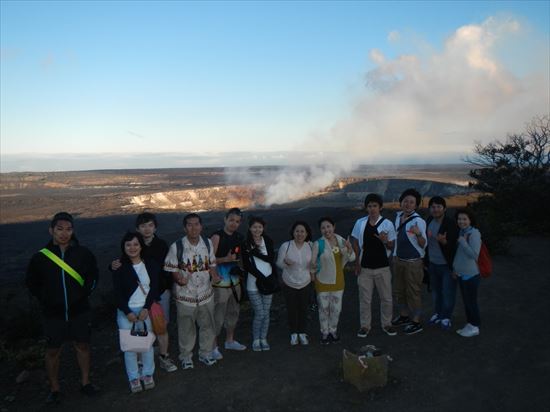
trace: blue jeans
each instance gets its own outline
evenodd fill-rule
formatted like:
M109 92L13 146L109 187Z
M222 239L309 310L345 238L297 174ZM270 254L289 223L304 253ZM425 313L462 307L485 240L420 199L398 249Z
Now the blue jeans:
M253 340L266 339L269 327L270 319L270 311L273 295L264 295L256 291L248 291L249 299L254 311L254 315L252 327Z
M430 262L428 270L430 275L430 281L432 290L433 312L438 314L440 319L451 319L455 304L456 297L457 281L453 279L451 270L447 264L435 264Z
M125 367L129 382L130 381L141 378L140 377L138 366L138 352L124 352ZM153 375L155 370L154 357L154 349L152 346L149 351L140 354L143 365L142 372L142 376ZM117 322L119 329L132 329L132 322L130 322L122 311L117 310ZM149 316L145 321L148 331L152 331L152 325ZM142 308L140 307L130 307L131 311L138 315Z
M478 304L477 300L478 290L481 276L477 275L465 281L459 278L459 284L464 304L466 315L467 322L474 326L479 327L480 325L480 316Z

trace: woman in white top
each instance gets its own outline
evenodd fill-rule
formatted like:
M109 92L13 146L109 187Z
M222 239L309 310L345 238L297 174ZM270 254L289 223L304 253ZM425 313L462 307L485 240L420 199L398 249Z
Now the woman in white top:
M271 286L277 286L276 269L274 266L275 255L272 241L265 233L265 221L260 217L251 216L249 220L249 227L242 255L244 268L247 273L247 280L246 285L249 298L254 311L254 316L252 326L253 340L252 347L253 351L268 351L270 348L267 338L270 320L270 310L273 294L277 288L266 285L269 279L274 284Z
M308 345L309 341L306 332L305 334L306 326L308 305L311 292L311 283L313 279L310 269L312 253L311 240L311 230L308 224L303 221L296 221L292 226L290 233L292 239L282 244L278 252L277 266L282 269L283 290L287 307L289 327L291 335L290 340L290 345L297 345L298 341L303 345Z
M121 265L118 269L113 271L113 283L117 306L117 321L119 329L131 329L135 322L144 322L148 331L153 331L149 313L151 306L158 294L158 283L160 267L156 261L151 259L146 261L142 260L142 252L145 246L142 235L137 232L127 232L121 240L121 247L122 255L120 259ZM154 388L155 384L153 377L155 368L153 347L148 351L140 354L143 364L142 371L138 369L137 352L124 352L124 359L131 392L135 393L140 391Z

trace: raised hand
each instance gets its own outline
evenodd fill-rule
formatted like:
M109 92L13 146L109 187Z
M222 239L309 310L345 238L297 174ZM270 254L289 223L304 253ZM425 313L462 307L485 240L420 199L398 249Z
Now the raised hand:
M226 256L226 261L228 262L232 262L237 260L237 255L230 250Z
M438 233L436 237L437 241L443 245L446 245L447 243L447 232L446 232L442 234L440 234Z
M387 244L388 242L388 232L384 231L383 231L378 234L375 234L375 238L376 236L383 244Z
M421 231L419 227L417 222L416 222L412 225L411 225L409 230L415 235L417 236L421 234Z
M349 251L351 251L353 249L352 245L350 241L350 237L348 236L345 241L345 248Z
M112 261L111 265L111 269L114 271L118 270L121 266L122 264L120 260L121 259L116 259Z

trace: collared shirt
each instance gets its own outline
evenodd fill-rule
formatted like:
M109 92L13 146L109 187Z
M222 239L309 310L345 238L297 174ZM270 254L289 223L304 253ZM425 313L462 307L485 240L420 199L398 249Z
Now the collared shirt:
M199 242L195 245L191 244L186 236L171 245L165 260L164 270L171 272L179 272L188 278L187 284L183 286L175 283L173 289L175 301L191 306L202 305L208 303L212 298L214 293L211 284L210 274L208 269L211 265L215 265L215 257L210 239L206 239L210 244L210 254L202 237L199 238ZM177 249L177 242L183 242L182 262L178 262Z

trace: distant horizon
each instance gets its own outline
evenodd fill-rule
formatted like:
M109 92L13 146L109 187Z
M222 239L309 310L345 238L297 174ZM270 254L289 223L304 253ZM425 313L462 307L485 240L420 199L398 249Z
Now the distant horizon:
M126 154L114 153L84 153L15 154L1 155L0 173L28 173L71 172L122 170L151 170L193 168L237 168L302 167L306 168L315 165L322 167L326 164L331 164L332 155L339 159L346 159L347 153L334 154L330 153L290 152L276 151L278 152L260 152L205 153L199 154L177 153L130 153ZM470 153L443 153L437 156L430 155L424 156L406 156L382 157L369 159L348 159L353 169L363 166L409 166L432 165L455 165L466 164L463 159ZM119 166L104 167L106 160L111 165Z

